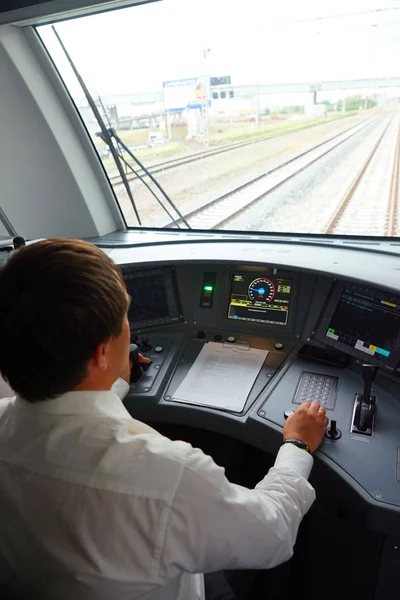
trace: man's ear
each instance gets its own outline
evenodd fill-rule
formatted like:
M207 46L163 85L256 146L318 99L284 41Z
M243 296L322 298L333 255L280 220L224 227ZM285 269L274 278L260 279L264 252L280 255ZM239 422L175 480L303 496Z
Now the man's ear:
M109 349L107 343L102 343L98 345L93 354L91 360L92 365L96 367L102 371L106 371L109 366Z

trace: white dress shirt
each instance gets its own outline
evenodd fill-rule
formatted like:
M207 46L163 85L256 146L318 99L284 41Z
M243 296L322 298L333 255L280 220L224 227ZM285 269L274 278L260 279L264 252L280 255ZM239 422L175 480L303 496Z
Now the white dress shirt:
M199 600L204 598L203 573L224 569L272 567L290 558L300 522L314 500L314 491L307 480L313 463L310 455L290 444L281 447L274 466L253 490L229 483L222 469L200 450L184 442L170 440L130 416L120 401L130 387L120 379L111 391L71 392L52 400L31 404L19 397L0 400L0 581L13 585L20 580L26 583L30 598L65 600Z

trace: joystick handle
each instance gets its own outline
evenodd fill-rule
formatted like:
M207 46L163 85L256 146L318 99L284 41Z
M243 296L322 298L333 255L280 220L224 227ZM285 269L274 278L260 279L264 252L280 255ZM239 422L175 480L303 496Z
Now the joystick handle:
M364 383L364 388L362 400L363 402L368 404L370 403L371 389L372 382L374 381L377 373L377 367L373 365L367 364L362 364L362 375Z
M337 421L335 420L331 420L330 425L326 432L325 436L332 440L338 440L342 435L342 434L341 430L337 428Z
M135 344L131 344L129 349L130 353L130 359L132 363L131 376L131 382L137 382L141 378L143 374L143 370L140 363L138 355L138 346Z
M17 236L13 238L13 246L14 250L16 250L25 246L26 244L26 240L24 237L20 236Z

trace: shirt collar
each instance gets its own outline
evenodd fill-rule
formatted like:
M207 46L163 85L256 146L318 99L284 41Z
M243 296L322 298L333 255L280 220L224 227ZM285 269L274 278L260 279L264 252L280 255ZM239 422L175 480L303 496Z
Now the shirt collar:
M105 391L72 391L52 399L32 403L25 400L21 397L17 395L14 402L16 409L28 410L37 413L69 416L76 415L101 415L127 419L133 419L125 408L120 398L110 389Z

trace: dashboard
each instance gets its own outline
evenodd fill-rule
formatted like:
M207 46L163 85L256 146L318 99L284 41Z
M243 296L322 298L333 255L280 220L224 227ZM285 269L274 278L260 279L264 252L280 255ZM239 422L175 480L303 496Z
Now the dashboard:
M152 362L147 369L132 385L124 404L134 417L149 422L177 423L228 435L273 454L279 449L284 420L304 400L317 400L326 407L334 435L326 437L316 455L316 465L340 483L342 493L353 498L358 514L363 513L368 528L389 535L400 535L400 296L395 292L399 278L397 257L371 252L367 266L364 252L357 249L335 250L324 247L304 248L300 245L220 242L205 241L187 244L170 243L124 247L116 241L95 240L121 267L131 301L129 316L132 340ZM207 345L220 348L233 347L245 352L249 349L265 352L265 358L254 377L240 410L190 401L179 393ZM368 428L355 425L363 394L374 410ZM363 363L378 371L366 396Z

